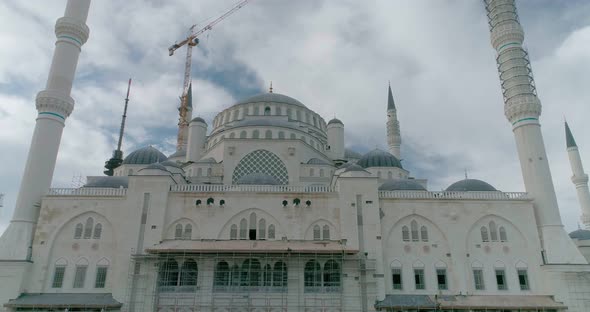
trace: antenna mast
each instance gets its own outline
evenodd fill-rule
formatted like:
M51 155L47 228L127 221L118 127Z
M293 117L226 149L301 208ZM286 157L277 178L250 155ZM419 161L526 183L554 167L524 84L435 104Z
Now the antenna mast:
M121 149L124 130L129 99L130 88L132 80L133 79L129 78L127 91L125 101L124 110L123 114L119 133L119 137L117 147L117 149L113 151L113 155L112 158L105 162L105 169L104 174L108 176L112 176L115 169L121 165L123 161L123 153Z

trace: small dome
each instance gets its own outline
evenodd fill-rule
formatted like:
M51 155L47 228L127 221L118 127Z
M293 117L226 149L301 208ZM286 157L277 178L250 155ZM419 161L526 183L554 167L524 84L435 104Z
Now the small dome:
M494 187L486 182L480 180L474 179L465 179L456 182L447 187L446 191L454 191L458 192L473 191L498 191Z
M245 185L280 185L280 182L278 180L271 176L263 173L253 173L240 177L236 183L236 184Z
M191 123L194 122L201 122L205 124L206 125L207 125L206 121L202 118L200 117L196 117L194 118L190 121Z
M184 158L186 155L186 150L182 149L181 149L168 156L169 159L174 158Z
M422 185L417 182L413 180L401 179L390 179L392 180L388 180L381 185L378 189L378 190L383 191L406 190L411 190L426 191L426 190Z
M590 240L590 230L579 229L569 233L570 238L574 239L583 240Z
M348 166L347 166L344 172L359 171L367 172L368 173L364 168L356 164L352 164Z
M376 149L364 155L358 160L357 164L364 168L377 167L393 167L402 168L401 162L393 155L391 153L378 149Z
M142 165L156 163L162 161L167 160L167 157L161 152L157 149L151 146L149 146L136 150L131 153L124 159L123 164L140 164Z
M128 188L128 176L105 176L103 177L89 177L87 183L82 187L93 188L121 188L119 187Z
M322 165L331 165L333 164L329 162L318 158L311 158L307 163L307 164Z
M300 106L301 107L306 107L301 102L295 99L285 95L277 93L262 93L240 101L236 103L236 105L241 104L252 103L265 102L269 102L282 103Z
M353 159L357 160L361 158L362 156L362 154L355 151L351 149L345 149L344 156L344 158L349 160Z
M328 125L333 124L339 124L343 125L343 122L340 120L336 118L331 119L328 123Z

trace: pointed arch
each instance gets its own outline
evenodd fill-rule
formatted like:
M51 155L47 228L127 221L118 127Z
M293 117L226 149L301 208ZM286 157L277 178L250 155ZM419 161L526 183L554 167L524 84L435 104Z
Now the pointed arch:
M192 259L186 259L182 265L180 272L180 286L197 286L198 270L197 262Z
M102 225L101 223L97 223L94 228L93 237L93 239L100 239L102 234Z
M158 280L158 286L177 286L179 274L179 267L177 261L173 259L168 259L161 264L159 269Z
M495 242L498 241L498 236L497 231L496 224L493 220L489 222L489 226L490 236L491 241Z
M319 263L315 260L309 260L304 267L304 285L306 288L311 287L320 287L321 285L322 276L321 267Z
M328 225L327 224L322 227L322 240L330 240L330 229Z
M250 152L244 156L238 163L233 172L232 179L232 183L236 184L238 180L242 177L253 173L264 174L271 176L277 180L280 184L284 185L288 183L289 177L287 168L279 156L267 150L261 149Z
M319 240L321 239L320 226L316 224L313 228L313 240Z
M419 241L418 224L416 220L412 220L410 224L411 234L411 240L415 242L418 241Z
M183 238L183 239L187 240L191 240L192 238L192 225L190 224L186 224L184 229Z
M175 233L174 238L177 239L182 239L183 230L182 225L183 224L178 223L175 227Z
M410 234L409 229L406 225L402 226L402 240L406 242L409 242L410 240Z
M424 242L428 242L429 238L428 237L428 232L427 227L423 225L424 226L421 226L420 232L421 240Z
M500 228L499 226L499 231L500 241L503 242L507 242L508 240L506 231L504 227L502 225Z
M286 287L287 285L287 281L288 275L287 268L286 264L282 261L278 261L274 264L273 273L273 279L272 286L277 287Z
M231 226L230 233L230 239L233 240L237 239L237 235L238 229L236 224L232 224Z
M266 221L264 218L260 218L259 222L258 223L258 238L261 239L266 239Z
M329 287L339 287L341 284L341 273L340 266L335 260L329 259L324 265L323 279L324 285L322 286Z
M75 239L80 239L82 238L83 230L83 224L81 223L77 223L75 227L74 238Z
M94 220L92 217L88 217L90 218L87 218L84 229L84 239L90 239L93 231Z
M489 239L488 230L486 226L482 226L480 229L481 237L482 241L485 242L489 242Z

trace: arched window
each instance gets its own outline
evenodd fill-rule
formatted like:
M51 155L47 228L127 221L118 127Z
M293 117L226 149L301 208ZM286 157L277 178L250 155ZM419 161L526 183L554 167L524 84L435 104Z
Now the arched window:
M324 225L322 231L322 239L325 240L330 240L330 230L328 225Z
M232 224L231 228L230 229L230 239L234 240L237 239L237 226L236 224Z
M254 130L252 136L252 138L257 139L259 138L259 130Z
M256 232L257 220L256 215L254 212L250 214L249 221L249 229L248 236L250 240L256 240Z
M212 168L207 168L207 176L210 177L212 176Z
M224 261L222 261L217 263L214 274L214 286L229 286L230 276L230 272L228 263Z
M169 259L160 265L158 281L158 286L177 286L178 281L179 273L178 263L173 259Z
M200 177L202 176L202 168L197 168L197 176Z
M402 237L403 241L410 241L410 235L409 230L407 226L403 226L402 229Z
M268 233L268 239L275 239L275 226L271 224L270 226L269 224Z
M329 260L325 263L324 268L324 275L323 273L324 285L326 287L339 287L341 283L340 275L340 267L338 263L333 260Z
M245 139L247 136L247 132L245 131L241 131L240 134L240 138Z
M285 133L283 131L279 131L278 134L278 138L281 139L285 139Z
M426 227L424 226L422 226L421 229L421 240L424 242L428 242L428 232Z
M97 223L95 227L94 228L93 239L100 239L101 237L102 231L102 227L101 223Z
M183 262L180 274L180 286L196 286L197 284L198 270L197 264L194 260L190 259L189 259Z
M258 229L258 239L265 239L266 237L266 223L264 218L262 218L259 220Z
M175 239L180 239L182 238L183 228L182 230L182 225L180 223L175 226Z
M265 107L264 111L264 115L267 116L271 115L271 108L269 107Z
M321 279L322 277L320 264L315 260L310 260L305 264L304 271L304 284L305 288L312 287L321 287Z
M191 224L187 224L184 229L183 239L189 240L192 239L192 226Z
M238 265L236 264L234 264L231 269L231 286L239 286L240 284L240 269Z
M498 241L498 238L496 225L494 221L490 221L489 223L490 237L491 241Z
M272 131L270 130L266 130L265 133L265 139L272 139Z
M93 218L89 217L91 218L88 218L85 225L84 234L84 239L90 239L92 235L93 230L93 226L94 222L93 223Z
M247 259L242 263L240 282L240 286L260 286L261 272L261 265L258 259Z
M502 242L507 242L508 240L507 241L507 236L505 228L501 226L499 229L499 234L501 243Z
M80 239L82 236L83 231L83 227L82 223L78 223L75 227L74 239Z
M230 132L229 138L231 139L235 138L235 134L233 131L231 134Z
M248 231L247 226L247 222L245 218L243 218L240 222L240 239L247 239L247 233Z
M313 228L313 240L320 240L321 238L320 233L321 235L320 231L320 227L319 225L315 225Z
M287 267L285 263L281 261L279 261L274 264L273 277L273 285L271 286L278 287L286 287L287 285L287 278L288 276Z
M272 269L270 264L267 264L264 266L262 282L263 280L263 286L270 287L268 286L272 286Z
M489 240L488 231L486 227L484 226L482 226L480 230L481 230L481 238L483 242L488 242Z
M294 139L292 140L296 139L296 135L293 133L290 134L290 139Z
M412 241L419 241L418 228L417 222L414 220L412 220L410 225L411 229L411 237Z

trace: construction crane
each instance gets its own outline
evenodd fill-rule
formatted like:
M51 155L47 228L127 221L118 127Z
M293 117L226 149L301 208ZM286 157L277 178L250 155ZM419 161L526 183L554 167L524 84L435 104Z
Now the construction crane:
M117 147L117 149L113 151L113 156L109 160L105 162L105 167L104 174L108 176L113 176L114 172L114 169L118 168L123 162L123 153L121 149L125 123L127 115L127 111L129 100L129 96L132 79L130 77L128 81L127 96L126 94L124 109L119 133L119 137Z
M185 64L184 80L183 85L183 90L181 98L181 104L179 110L179 117L177 143L177 151L185 149L188 140L187 133L189 121L187 120L188 106L188 92L190 81L192 52L192 48L199 44L198 36L205 32L210 30L217 24L227 17L246 5L249 0L242 0L225 13L198 31L195 30L196 25L192 25L189 29L189 35L181 41L174 44L168 48L170 57L172 56L176 50L186 45L187 47L187 52Z

